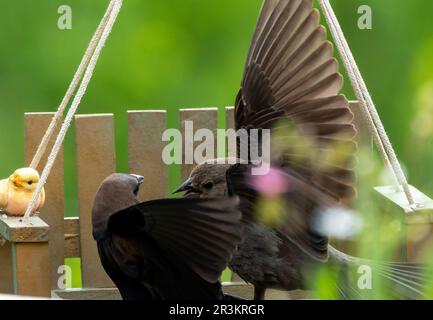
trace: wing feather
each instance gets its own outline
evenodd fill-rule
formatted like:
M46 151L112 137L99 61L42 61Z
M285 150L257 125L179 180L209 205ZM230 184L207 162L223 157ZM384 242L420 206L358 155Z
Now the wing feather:
M298 178L307 183L312 176L317 178L313 181L318 189L325 190L336 199L343 202L351 202L345 197L355 195L354 180L350 181L347 176L354 178L354 174L349 175L345 172L353 170L352 162L356 151L354 140L356 132L353 122L353 116L346 98L339 94L344 82L338 71L338 62L333 56L333 46L327 39L326 29L320 25L320 13L312 7L312 0L265 0L249 52L240 91L236 99L235 121L237 129L271 129L272 137L282 135L286 140L285 144L271 145L272 149L273 159L297 172ZM300 165L293 149L286 141L293 143L294 135L309 141L311 159ZM328 166L316 165L312 160L322 158L322 152L327 149L329 153L333 151L339 156L338 171L328 160ZM344 173L344 177L339 176Z
M238 204L237 198L221 199L195 199L186 198L182 199L169 199L146 202L129 208L114 215L109 220L109 231L120 236L137 235L143 234L151 238L170 256L177 257L173 261L178 260L187 265L203 279L211 283L216 283L232 258L232 254L241 240L242 235L241 214L237 208Z
M319 261L326 261L328 258L328 240L326 236L320 235L315 232L312 227L315 218L320 209L330 207L335 205L335 200L328 196L323 192L312 186L305 183L289 170L278 169L280 178L285 180L288 188L277 193L272 194L271 196L261 193L256 183L252 182L254 178L251 173L251 165L246 165L238 164L231 167L227 173L227 179L229 191L240 198L240 209L244 214L245 218L250 220L257 221L260 216L268 214L270 212L263 212L262 201L268 198L275 203L283 199L283 205L280 219L273 226L267 225L278 232L281 238L285 239L295 245L312 258Z

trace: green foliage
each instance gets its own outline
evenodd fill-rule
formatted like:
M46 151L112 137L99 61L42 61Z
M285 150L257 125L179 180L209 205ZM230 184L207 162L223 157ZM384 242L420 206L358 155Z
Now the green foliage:
M360 265L370 266L372 271L371 289L359 289L359 282L362 274L356 267L352 270L344 270L339 266L328 264L318 268L313 275L309 282L315 289L318 298L327 300L340 298L335 287L336 282L343 287L347 284L359 292L359 299L379 299L384 300L402 298L393 294L391 288L395 288L394 275L386 272L390 270L380 262L401 261L405 259L402 255L402 242L406 239L402 237L405 233L403 221L403 211L391 210L390 201L372 189L371 186L386 185L390 184L389 178L380 161L371 156L371 149L359 148L358 155L357 175L358 181L358 196L354 207L357 213L362 219L362 231L343 246L341 242L332 241L333 245L348 254L365 259ZM432 300L433 296L432 286L433 282L433 258L431 246L426 245L418 260L426 266L422 282L424 286L423 298ZM408 233L408 242L414 243L413 234Z
M81 259L77 258L67 258L69 259L65 259L65 265L69 266L71 268L72 272L71 279L70 278L72 288L80 288L82 287L82 283L81 272L80 273L81 267Z
M181 107L225 106L232 105L241 77L246 54L261 0L211 0L207 1L193 0L152 1L128 0L124 4L119 20L97 67L94 78L80 108L81 113L115 112L119 171L127 171L126 140L126 109L165 108L169 109L169 126L177 127L177 110ZM433 159L432 132L417 125L433 110L433 65L430 58L433 48L433 37L430 14L433 10L433 4L430 0L407 1L340 0L332 2L344 30L398 153L408 170L411 182L427 193L433 189L433 180L426 174ZM5 132L0 138L0 147L8 152L8 156L1 159L0 176L7 176L16 168L23 165L23 112L55 111L80 60L84 50L104 11L108 1L32 1L28 0L10 1L1 0L0 23L0 38L2 42L0 53L0 126ZM74 149L71 132L66 143L66 194L68 215L76 212ZM72 6L73 30L60 31L57 27L57 8L65 3ZM363 4L371 5L373 13L373 30L359 30L357 26L358 7ZM170 171L173 177L172 186L177 184L178 173L175 168ZM348 97L354 98L347 80L344 90ZM422 140L416 144L411 143L414 139Z
M137 109L167 109L169 113L168 126L176 128L178 124L177 110L182 107L201 107L233 105L240 81L245 58L260 5L260 0L214 1L188 0L162 1L125 0L122 12L98 64L92 81L80 108L79 113L114 113L116 121L116 136L118 171L127 171L126 126L126 111ZM15 2L0 0L0 37L2 44L0 52L0 126L6 134L0 136L0 147L8 152L8 157L3 157L0 168L0 176L8 176L14 169L23 165L23 112L55 111L79 63L85 49L104 12L108 1L62 0L39 1L21 0ZM76 197L74 133L72 129L67 138L65 159L67 215L75 215L77 211ZM72 7L73 29L62 31L57 28L57 8L65 3ZM179 183L178 168L170 168L172 189Z

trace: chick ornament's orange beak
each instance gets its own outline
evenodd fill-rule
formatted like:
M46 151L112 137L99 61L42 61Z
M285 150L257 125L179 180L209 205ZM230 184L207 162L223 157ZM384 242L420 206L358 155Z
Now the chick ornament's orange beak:
M18 188L20 188L24 187L24 185L21 180L20 180L15 176L11 178L12 183Z

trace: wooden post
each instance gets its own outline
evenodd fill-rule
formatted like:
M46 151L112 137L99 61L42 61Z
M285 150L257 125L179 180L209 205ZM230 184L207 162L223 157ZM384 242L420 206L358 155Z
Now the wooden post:
M103 180L111 174L115 172L115 151L114 128L114 119L112 114L107 114L103 115L80 115L76 116L76 136L77 158L78 190L79 209L80 219L80 241L81 247L83 288L102 288L114 286L112 282L103 269L99 257L96 244L92 234L92 210L94 198L99 187Z
M235 108L233 107L226 107L226 129L231 129L236 130L235 123ZM236 150L230 150L228 147L228 142L226 139L226 143L227 149L226 147L227 156L233 158L237 157L237 153Z
M200 129L208 129L212 131L214 135L214 145L215 145L213 158L217 158L217 149L216 145L217 137L218 115L218 108L203 108L201 109L181 109L180 111L181 131L184 136L185 132L185 125L186 121L191 121L193 124L194 133ZM194 162L194 164L183 164L181 167L181 177L182 181L186 180L197 163ZM187 137L184 137L183 154L183 163L185 163L185 147L187 143L192 143L194 148L198 146L200 142L189 141L185 141ZM213 157L208 156L208 160ZM192 154L187 156L193 156Z
M235 107L230 106L225 108L226 116L226 129L236 129L235 126ZM232 272L231 275L231 281L232 283L241 284L240 288L241 287L246 287L244 282L236 273ZM236 150L230 150L226 147L227 156L230 157L237 157ZM226 139L226 146L228 146L228 143ZM237 286L233 286L233 288L235 287Z
M129 169L130 173L138 174L143 176L145 180L140 190L140 201L152 200L166 197L168 186L168 173L167 166L162 160L162 153L166 143L162 141L162 136L167 126L167 116L166 111L128 111L128 129Z
M363 113L361 109L358 101L350 101L349 106L354 116L353 124L354 124L357 130L357 135L356 140L359 146L370 146L372 142L372 138L369 127L367 126Z
M386 213L401 223L401 232L400 236L401 242L400 253L400 260L412 262L422 262L423 254L425 254L429 244L432 244L433 236L433 200L411 185L410 190L416 203L416 206L410 206L403 191L394 186L384 186L375 188L380 198L379 201L388 201Z
M13 293L18 295L31 296L50 297L51 293L51 283L50 258L48 242L49 238L49 226L42 220L38 217L30 217L28 221L21 218L3 217L0 220L0 234L10 245L12 260L12 279Z
M420 262L421 255L429 244L433 244L433 220L432 216L433 206L433 200L411 185L410 188L411 192L415 198L416 206L410 207L403 191L394 186L382 186L374 188L377 194L377 199L385 214L389 215L388 218L393 219L401 225L401 230L399 235L400 241L400 245L395 255L396 259L405 261L416 262ZM372 143L372 137L359 105L358 101L350 101L350 107L354 115L354 123L358 132L357 141L360 146L370 146Z
M235 129L235 107L229 106L230 107L226 107L226 129Z
M10 242L8 242L2 238L0 245L0 293L9 294L13 294L13 279L12 258L12 246Z
M50 226L50 239L49 243L51 264L50 264L52 289L57 289L57 281L59 277L58 270L60 266L64 265L64 231L63 227L64 213L64 157L62 148L58 155L54 166L47 181L45 188L46 194L46 201L44 206L41 211L40 217ZM25 161L29 165L49 125L55 113L25 113ZM57 130L54 135L37 169L40 173L46 164L45 162L56 138Z
M65 218L64 222L65 238L65 258L77 258L81 257L80 238L80 226L78 217L68 217L70 218Z

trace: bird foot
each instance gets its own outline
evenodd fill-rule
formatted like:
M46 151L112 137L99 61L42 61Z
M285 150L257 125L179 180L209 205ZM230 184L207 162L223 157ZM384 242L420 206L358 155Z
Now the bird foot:
M261 301L265 300L266 288L255 286L254 289L254 300L257 301Z

